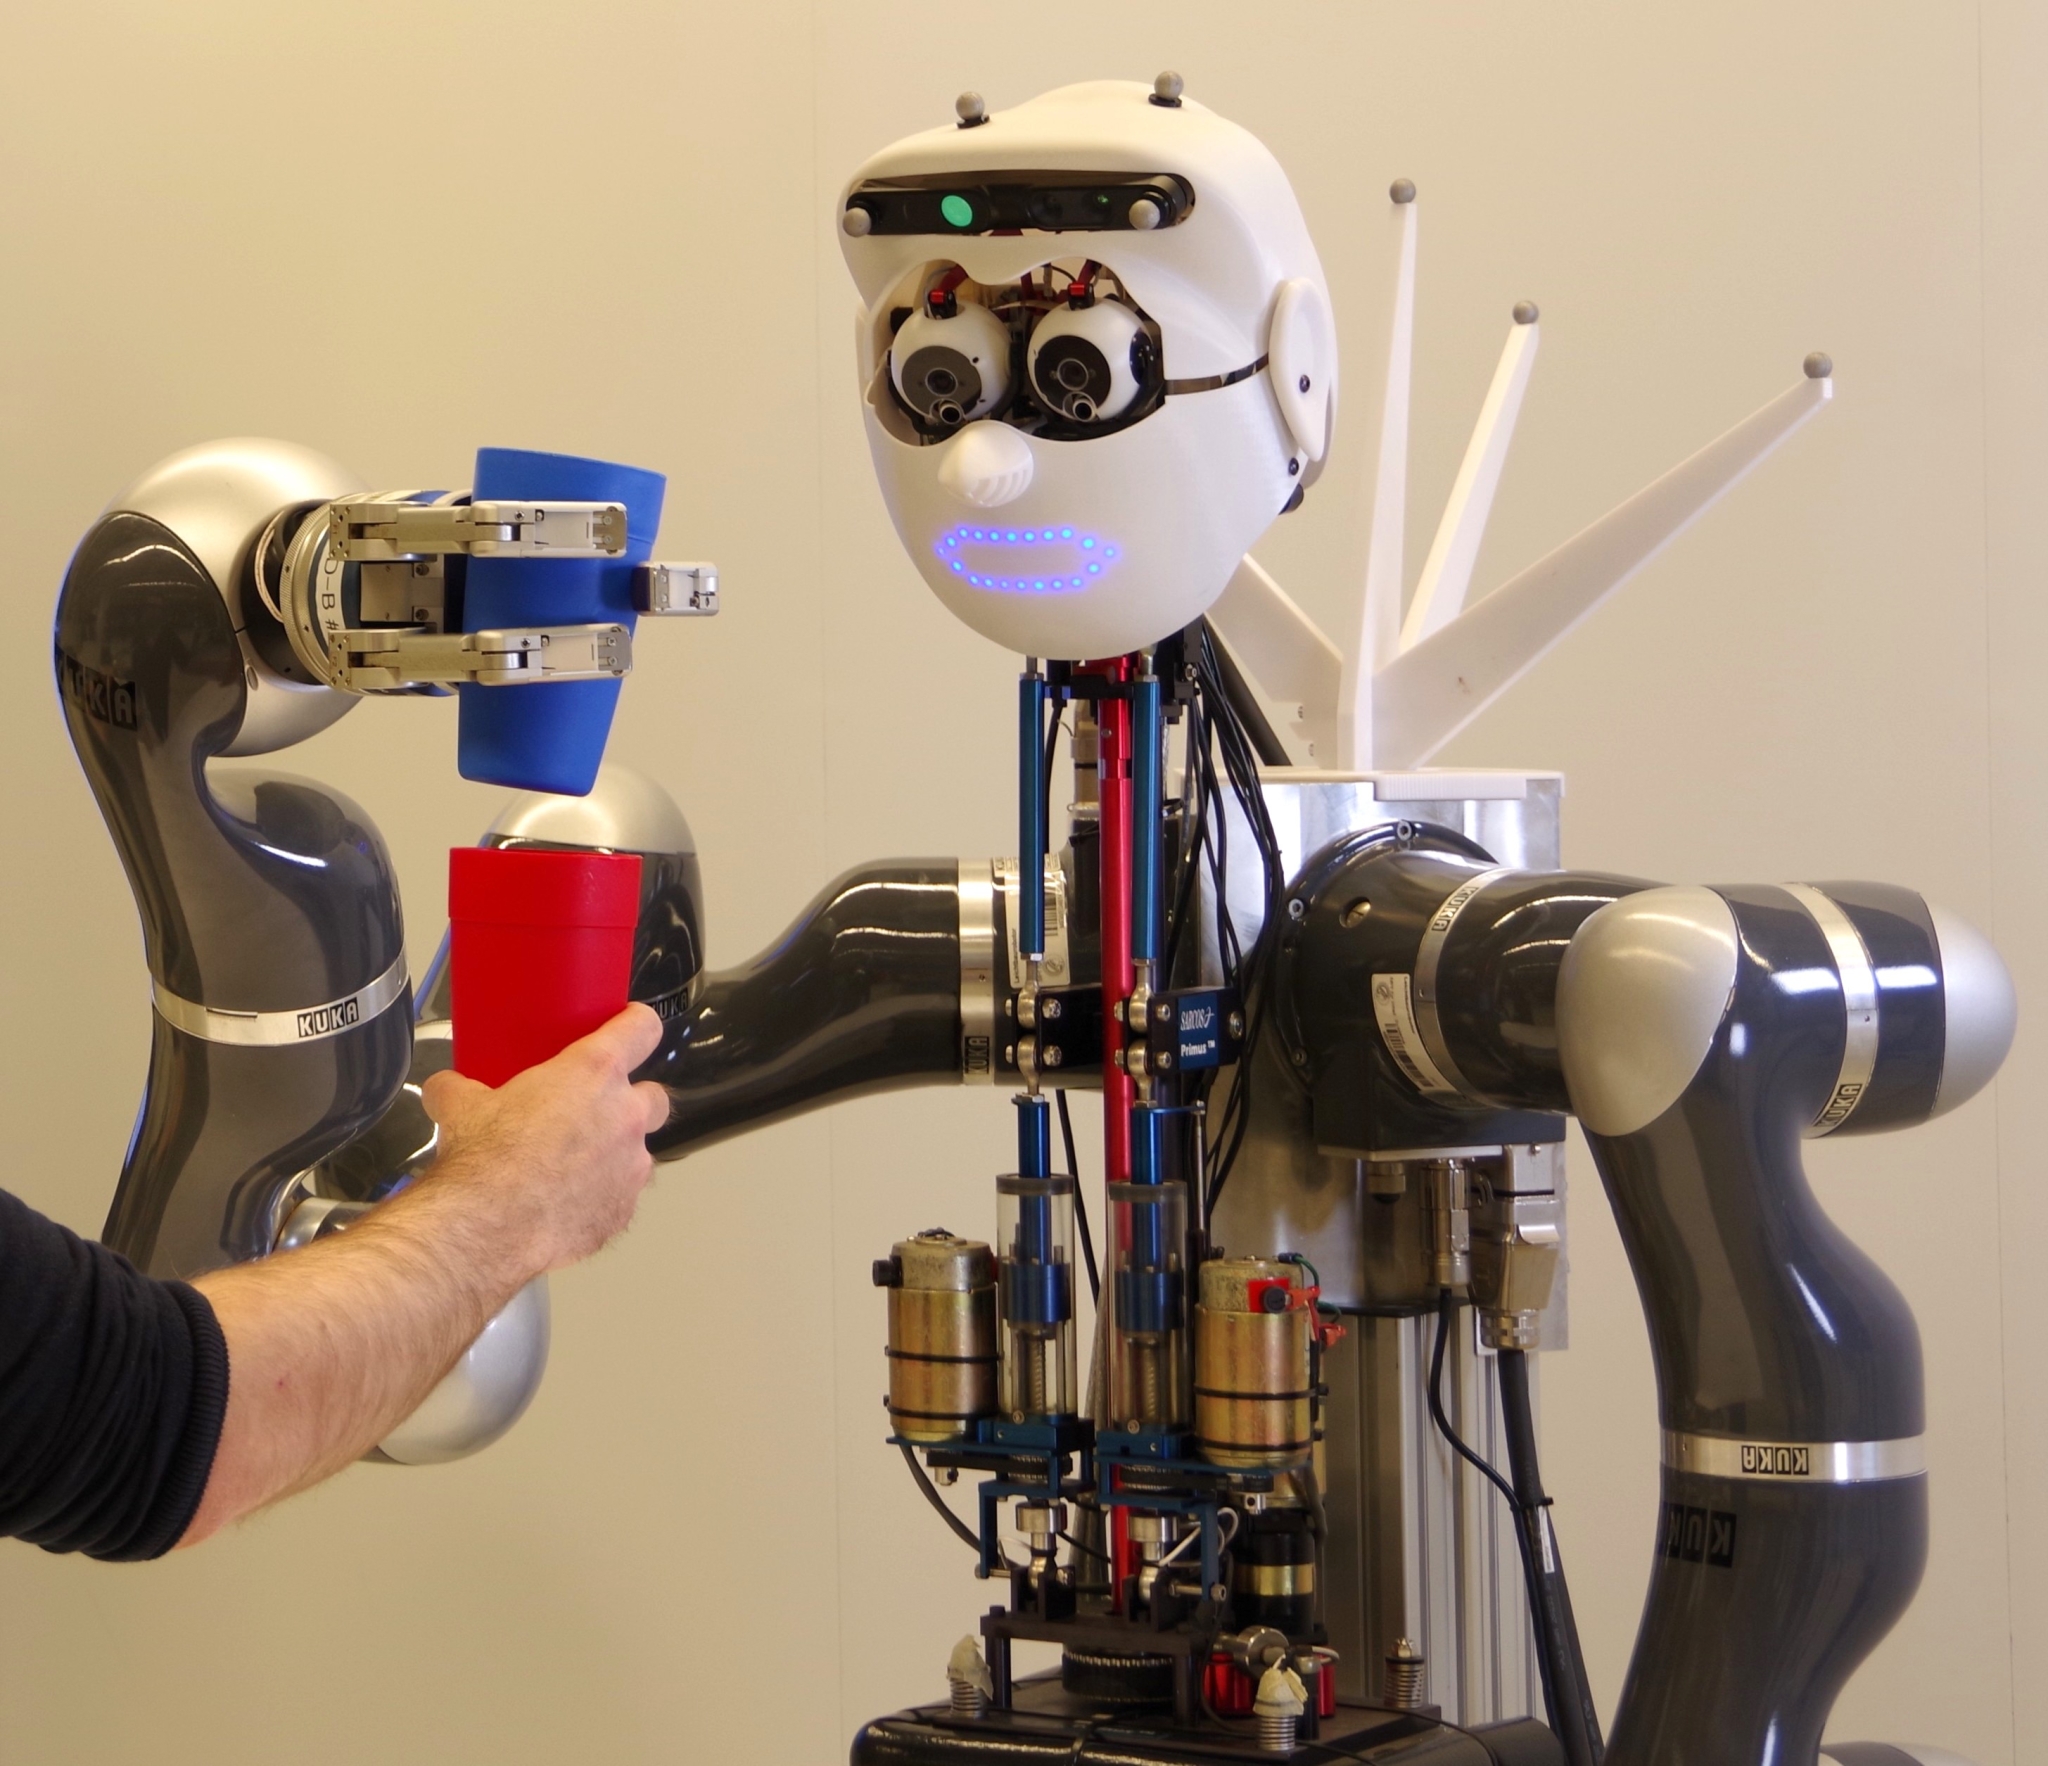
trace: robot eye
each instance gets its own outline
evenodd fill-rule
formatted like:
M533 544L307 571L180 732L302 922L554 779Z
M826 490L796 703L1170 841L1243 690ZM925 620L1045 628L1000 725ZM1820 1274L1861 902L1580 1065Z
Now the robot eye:
M1033 331L1027 351L1027 372L1034 395L1049 413L1075 425L1096 425L1128 416L1151 392L1156 381L1157 351L1136 310L1118 300L1095 300L1090 303L1062 307L1045 316Z
M1008 401L1011 384L1012 339L1006 324L985 306L968 301L927 304L899 327L890 352L891 380L899 399L925 429L947 435L973 419L990 415Z
M900 386L907 403L920 416L940 428L957 428L982 402L983 384L974 364L958 351L938 345L919 350L904 363Z

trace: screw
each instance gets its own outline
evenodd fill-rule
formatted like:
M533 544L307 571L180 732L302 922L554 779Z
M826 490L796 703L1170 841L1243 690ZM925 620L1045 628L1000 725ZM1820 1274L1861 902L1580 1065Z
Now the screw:
M1152 1013L1154 1021L1162 1025L1171 1022L1173 1015L1173 1006L1171 1001L1161 1000L1154 1002Z
M1291 898L1288 904L1287 910L1289 918L1297 922L1305 918L1307 907L1305 901L1300 898Z
M1057 1021L1063 1014L1063 1003L1058 998L1044 998L1039 1003L1038 1011L1041 1018L1047 1021Z
M1234 1039L1241 1039L1245 1030L1245 1020L1242 1012L1233 1011L1228 1014L1226 1022L1228 1030Z
M1361 897L1349 904L1342 912L1339 920L1340 926L1346 929L1354 928L1369 916L1372 906L1368 899Z
M1301 469L1301 460L1297 457L1290 460L1288 470L1290 476L1298 476Z
M1056 1044L1045 1047L1041 1052L1041 1061L1049 1068L1058 1068L1064 1064L1064 1049Z
M1155 1070L1161 1073L1165 1073L1171 1071L1173 1064L1173 1052L1163 1049L1154 1054L1152 1063Z
M1307 1057L1305 1051L1297 1049L1290 1052L1290 1059L1295 1066L1300 1067L1307 1065Z
M1311 379L1307 374L1303 374L1298 380L1298 388L1300 392L1305 394L1311 390Z

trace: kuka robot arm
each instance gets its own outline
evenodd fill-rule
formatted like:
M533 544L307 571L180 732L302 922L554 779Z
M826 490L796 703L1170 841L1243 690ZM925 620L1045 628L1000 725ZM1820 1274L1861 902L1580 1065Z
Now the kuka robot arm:
M1994 951L1966 925L1903 889L1863 883L1705 889L1493 868L1442 830L1417 829L1334 848L1304 876L1309 905L1282 966L1324 1142L1335 1138L1342 1093L1363 1088L1381 1119L1405 1096L1406 1132L1488 1144L1512 1139L1525 1111L1578 1114L1621 1229L1650 1328L1663 1428L1664 1518L1645 1616L1607 1757L1614 1762L1769 1759L1812 1757L1835 1694L1911 1599L1927 1549L1921 1363L1914 1319L1892 1283L1823 1213L1801 1167L1801 1139L1906 1126L1955 1107L1991 1080L2015 1028L2012 986Z

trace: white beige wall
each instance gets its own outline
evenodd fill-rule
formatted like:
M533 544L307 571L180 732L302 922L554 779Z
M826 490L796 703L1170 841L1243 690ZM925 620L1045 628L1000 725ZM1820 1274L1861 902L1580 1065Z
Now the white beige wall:
M69 547L127 476L190 440L254 431L319 445L379 484L463 483L476 444L550 445L657 465L672 475L664 548L722 562L728 606L716 624L648 632L614 746L681 799L703 844L713 958L757 949L837 867L870 855L1004 851L1008 661L945 620L899 554L869 482L850 389L849 306L827 211L850 165L977 85L997 107L1066 79L1182 68L1193 94L1262 133L1293 172L1335 285L1356 389L1384 324L1384 185L1412 175L1424 195L1415 531L1434 521L1516 297L1543 303L1546 341L1480 581L1494 582L1781 387L1816 345L1837 358L1838 404L1446 757L1567 770L1570 858L1671 879L1877 876L1916 885L1994 928L2032 999L2044 999L2048 625L2035 558L2048 465L2040 232L2048 222L2047 26L2020 0L1908 5L1071 5L589 4L73 4L12 10L0 67L0 494L7 568L0 690L10 856L0 867L0 1179L80 1229L97 1229L135 1105L147 1040L145 983L127 891L60 733L43 633ZM981 1223L1006 1124L986 1093L870 1100L670 1167L626 1242L558 1283L556 1366L530 1418L482 1460L435 1472L361 1469L189 1558L137 1570L0 1550L0 1758L57 1762L832 1761L862 1717L929 1694L977 1591L880 1441L878 1329L867 1261L904 1229ZM2048 1753L2048 1473L2035 1289L2048 1212L2027 1107L2048 1077L2048 1044L2028 1029L1998 1094L1923 1132L1816 1152L1825 1200L1914 1299L1928 1346L1935 1554L1919 1604L1845 1695L1834 1733L1940 1740L1993 1763ZM1546 1368L1548 1465L1602 1703L1618 1691L1647 1564L1654 1498L1652 1391L1634 1296L1594 1185L1577 1193L1574 1347ZM497 797L456 780L446 707L372 704L289 759L368 805L399 854L420 962L438 933L443 848L473 838ZM1327 482L1261 553L1318 617L1343 625L1363 558L1364 400L1354 399Z

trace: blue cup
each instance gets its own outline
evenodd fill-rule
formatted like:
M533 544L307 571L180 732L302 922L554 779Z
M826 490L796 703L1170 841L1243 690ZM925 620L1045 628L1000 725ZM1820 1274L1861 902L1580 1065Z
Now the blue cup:
M623 503L627 511L628 548L619 558L469 560L464 599L464 630L618 622L632 630L636 623L631 584L634 567L648 558L660 525L665 475L614 463L545 452L487 448L478 451L472 493L477 502L504 499ZM591 791L602 760L622 683L614 679L504 686L462 685L459 691L458 770L464 778L513 788L580 796Z

